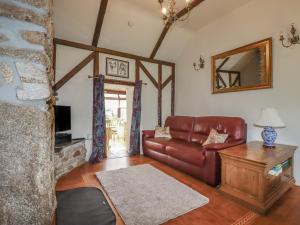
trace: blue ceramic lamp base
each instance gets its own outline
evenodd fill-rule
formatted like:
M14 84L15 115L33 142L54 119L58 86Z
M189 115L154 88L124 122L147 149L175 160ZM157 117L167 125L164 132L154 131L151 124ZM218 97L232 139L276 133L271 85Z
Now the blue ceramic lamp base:
M275 148L275 141L277 137L277 134L274 128L272 127L264 127L264 128L261 134L262 138L264 142L264 145L263 146L267 148Z

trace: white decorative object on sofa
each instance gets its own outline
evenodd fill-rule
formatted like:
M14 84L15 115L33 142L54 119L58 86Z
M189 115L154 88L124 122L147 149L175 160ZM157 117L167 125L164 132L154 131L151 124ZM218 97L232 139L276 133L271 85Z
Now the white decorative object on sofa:
M155 136L153 137L158 138L172 138L170 134L170 127L161 127L157 126L155 129Z
M214 144L223 143L225 142L228 136L228 134L222 134L218 133L215 129L211 129L210 133L208 137L204 143L203 142L203 146L210 144Z

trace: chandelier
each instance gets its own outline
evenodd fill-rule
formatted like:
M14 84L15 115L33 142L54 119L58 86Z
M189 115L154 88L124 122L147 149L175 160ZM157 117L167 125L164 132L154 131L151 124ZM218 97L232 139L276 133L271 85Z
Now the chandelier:
M186 4L185 8L187 12L185 17L183 18L179 18L177 14L178 12L178 11L176 7L176 0L167 0L168 3L166 4L163 3L166 1L162 0L158 0L159 3L161 7L161 11L163 20L165 24L169 24L170 25L174 23L179 20L179 21L183 21L187 20L190 14L190 12L192 4L192 0L185 0Z

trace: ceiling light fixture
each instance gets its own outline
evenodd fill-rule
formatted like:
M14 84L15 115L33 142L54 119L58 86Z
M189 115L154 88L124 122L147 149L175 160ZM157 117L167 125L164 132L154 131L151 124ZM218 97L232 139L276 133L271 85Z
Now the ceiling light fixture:
M191 4L192 6L192 0L185 0L186 4L185 9L186 7L187 12L185 17L183 18L178 18L177 14L178 12L178 11L176 7L176 0L167 0L168 3L167 4L163 4L166 2L163 0L158 0L159 3L161 7L162 18L163 18L165 24L172 24L176 22L177 20L182 21L183 21L187 20L190 14Z

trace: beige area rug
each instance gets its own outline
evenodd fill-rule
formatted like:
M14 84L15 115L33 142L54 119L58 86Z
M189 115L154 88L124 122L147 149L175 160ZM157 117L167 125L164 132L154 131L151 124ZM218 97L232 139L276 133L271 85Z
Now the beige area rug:
M161 224L202 206L208 203L209 199L173 178L148 164L133 166L128 168L109 171L98 172L96 175L119 213L126 225L157 225Z

